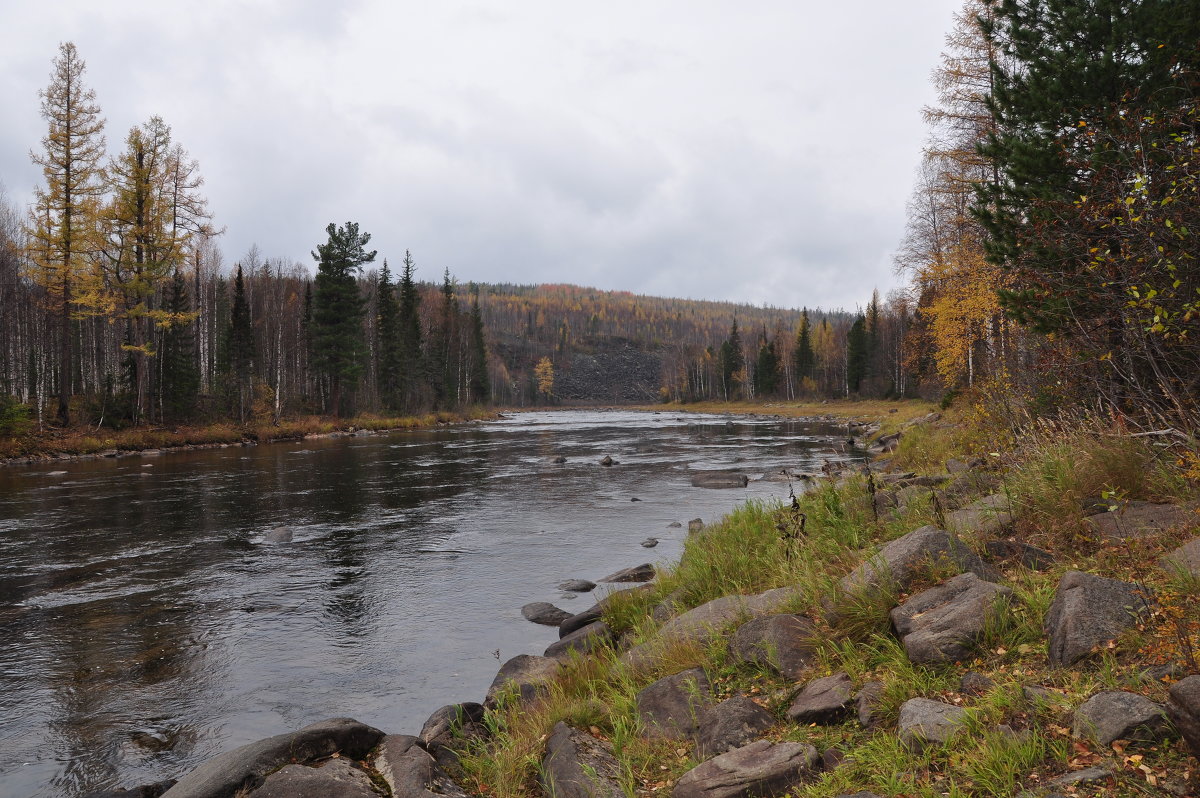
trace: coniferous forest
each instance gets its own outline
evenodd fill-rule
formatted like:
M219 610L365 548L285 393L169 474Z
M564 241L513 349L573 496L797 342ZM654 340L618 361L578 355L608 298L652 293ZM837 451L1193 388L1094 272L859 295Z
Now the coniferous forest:
M44 177L27 209L0 196L0 427L5 433L81 423L97 427L280 419L291 414L403 414L484 405L520 406L559 402L936 397L968 387L1015 393L1048 409L1084 397L1155 425L1195 430L1200 379L1200 268L1196 261L1200 7L1182 3L966 0L933 76L939 102L924 110L929 135L894 262L909 284L882 297L867 286L857 309L786 309L649 297L563 285L465 285L415 253L379 253L370 248L371 234L351 221L311 231L311 253L223 252L219 211L205 201L203 172L166 121L156 116L114 136L88 83L85 61L72 43L61 44L40 100L46 135L30 152Z

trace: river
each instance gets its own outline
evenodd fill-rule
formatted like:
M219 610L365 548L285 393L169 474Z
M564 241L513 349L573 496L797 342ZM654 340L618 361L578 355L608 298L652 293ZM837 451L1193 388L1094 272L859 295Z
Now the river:
M69 796L108 786L130 787L176 776L222 750L331 716L351 716L390 732L415 733L431 711L446 703L481 699L501 661L520 653L539 653L557 637L556 630L526 622L518 611L524 603L549 600L570 611L583 611L594 598L556 589L565 578L596 579L628 565L677 560L691 518L717 519L748 498L787 499L788 483L752 480L745 489L711 490L690 487L691 469L736 469L753 477L782 468L817 470L845 427L800 421L623 411L563 411L520 414L494 421L433 430L0 469L0 796ZM609 469L596 464L606 454L620 462ZM640 546L651 535L661 541L655 549Z

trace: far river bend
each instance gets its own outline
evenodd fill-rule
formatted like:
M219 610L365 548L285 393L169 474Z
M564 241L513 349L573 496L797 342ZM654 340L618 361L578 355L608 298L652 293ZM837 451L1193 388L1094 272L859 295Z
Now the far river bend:
M547 600L574 612L590 606L593 596L562 593L555 585L572 577L593 579L641 562L671 562L679 558L689 518L717 519L748 498L786 499L788 484L753 480L745 490L692 489L691 469L737 469L752 477L783 468L814 470L831 458L830 442L844 436L844 427L802 421L622 411L564 411L521 414L498 421L427 431L0 469L0 796L57 796L173 778L220 751L327 717L350 716L393 733L416 733L429 712L446 703L481 699L502 659L541 651L557 637L556 630L526 622L518 612L524 603ZM269 532L290 529L291 543L268 543ZM607 454L620 462L610 469L596 465ZM652 550L638 545L650 535L662 541Z

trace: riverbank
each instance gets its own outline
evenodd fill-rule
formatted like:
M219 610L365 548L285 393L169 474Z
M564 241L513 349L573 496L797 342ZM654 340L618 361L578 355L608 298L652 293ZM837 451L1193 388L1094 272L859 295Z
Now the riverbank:
M344 419L322 416L305 416L283 419L278 424L266 421L243 424L224 422L207 425L170 427L146 426L115 430L89 427L45 430L7 438L0 437L0 465L22 464L101 457L115 457L125 453L176 450L195 450L344 435L406 431L431 428L441 425L497 418L501 413L493 409L474 408L464 411L441 411L409 416L362 415Z
M939 410L937 403L916 399L899 400L844 400L796 402L776 401L756 401L675 403L639 406L643 410L698 413L771 416L783 418L842 419L884 424L886 432L888 427L905 423Z

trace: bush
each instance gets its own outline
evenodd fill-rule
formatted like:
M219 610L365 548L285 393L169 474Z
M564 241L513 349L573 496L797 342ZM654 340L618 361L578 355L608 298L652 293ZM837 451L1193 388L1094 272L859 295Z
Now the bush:
M15 397L0 394L0 435L14 437L25 434L32 427L32 408L28 405L17 401Z

